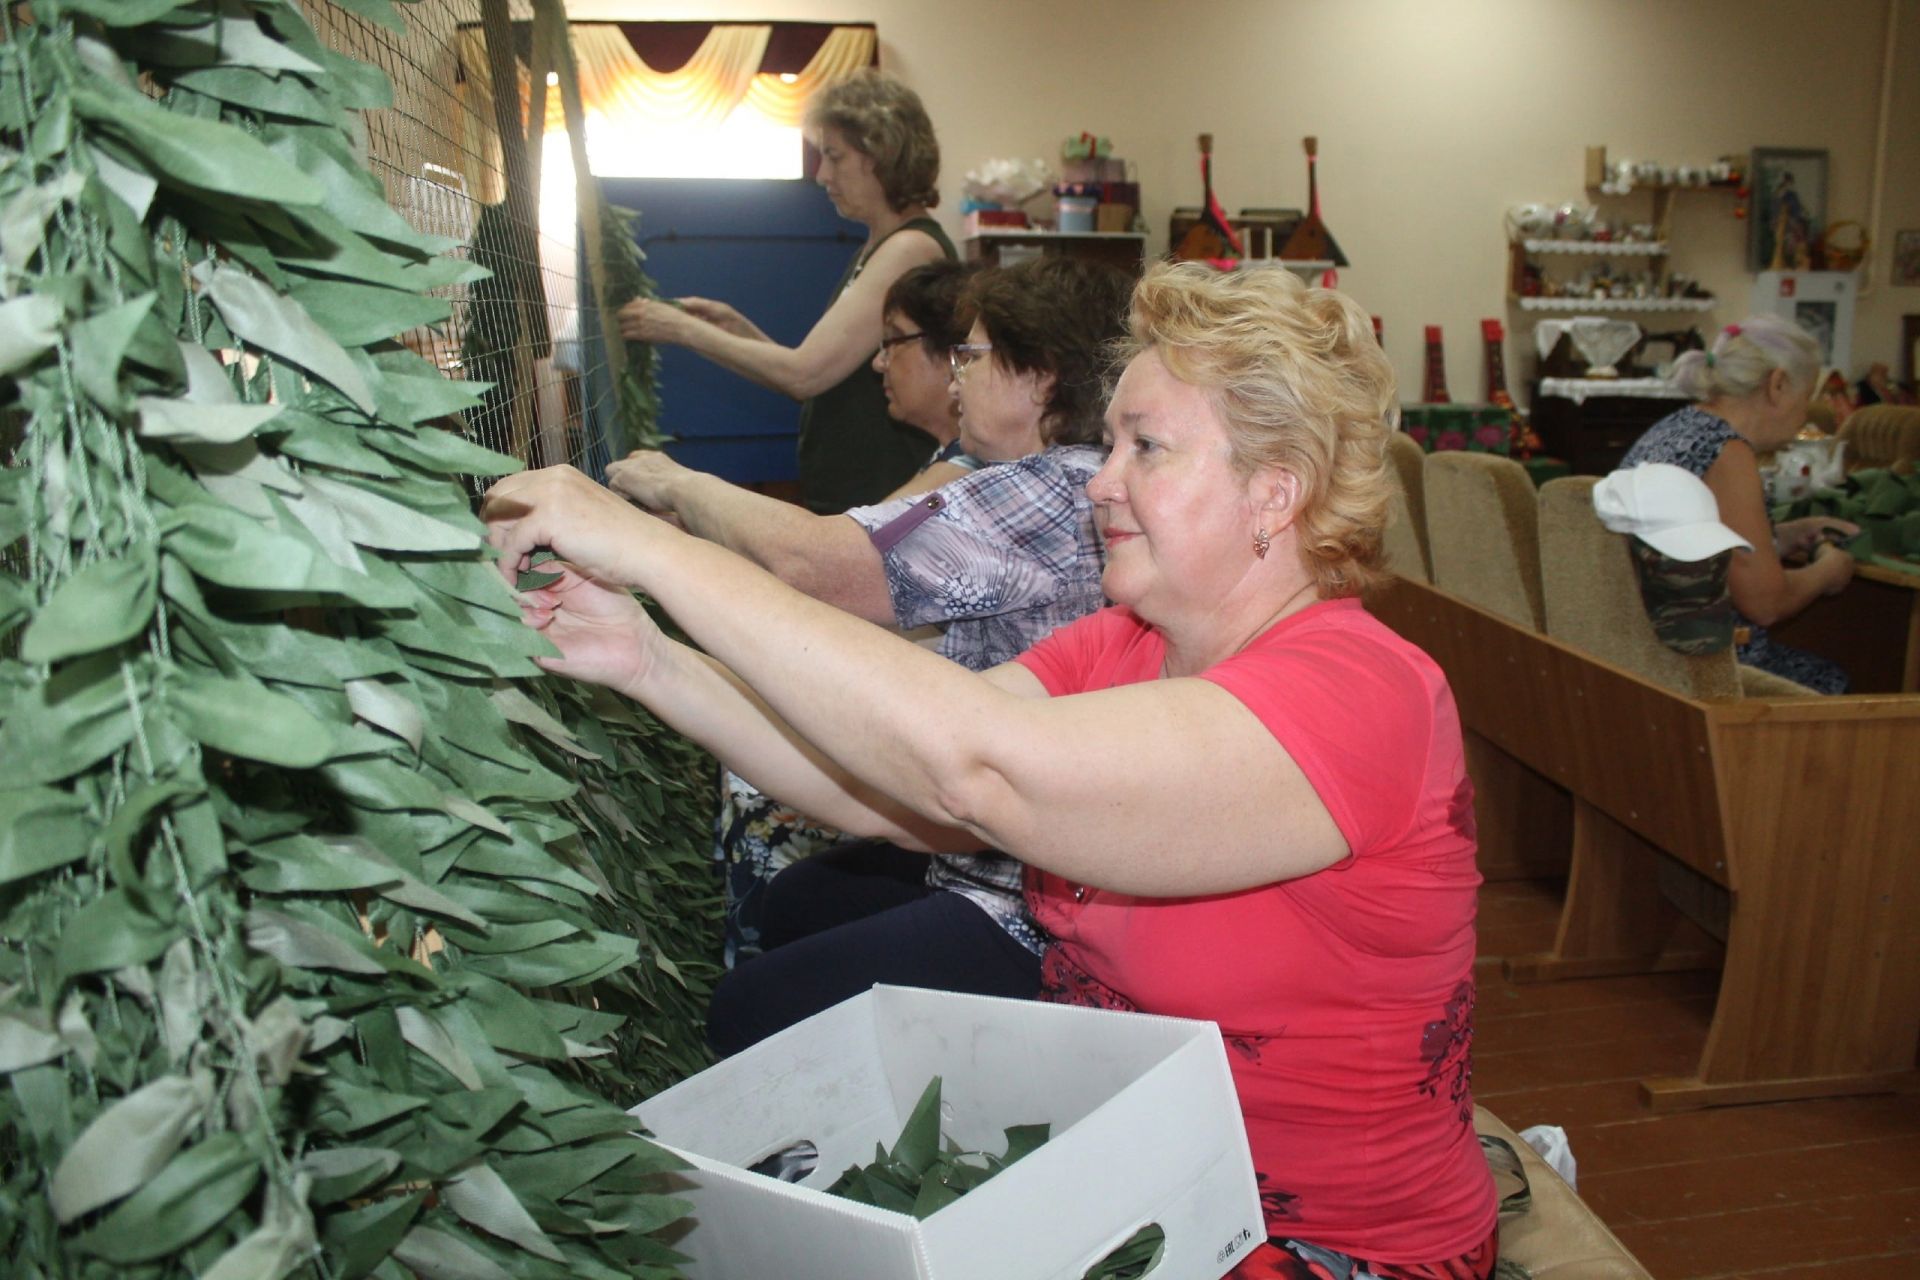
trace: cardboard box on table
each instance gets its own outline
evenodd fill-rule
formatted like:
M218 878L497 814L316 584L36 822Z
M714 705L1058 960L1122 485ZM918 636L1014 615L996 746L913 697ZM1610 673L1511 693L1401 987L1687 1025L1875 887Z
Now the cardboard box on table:
M1149 1274L1174 1280L1216 1280L1266 1236L1244 1128L1218 1029L1210 1023L879 985L653 1097L632 1112L659 1141L691 1162L692 1229L674 1245L693 1259L686 1274L698 1280L1074 1280L1145 1224L1158 1223L1166 1234L1164 1258ZM849 1166L871 1162L877 1143L891 1147L932 1077L942 1077L942 1134L967 1151L1002 1151L1008 1126L1049 1122L1053 1135L1045 1145L924 1221L848 1201L823 1191ZM819 1163L801 1184L790 1184L746 1171L749 1166L804 1139L818 1145Z

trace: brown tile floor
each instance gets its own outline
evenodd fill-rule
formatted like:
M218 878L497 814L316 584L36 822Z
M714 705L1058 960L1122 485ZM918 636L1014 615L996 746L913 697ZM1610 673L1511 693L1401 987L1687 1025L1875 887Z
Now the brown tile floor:
M1643 1108L1637 1087L1640 1077L1690 1071L1705 1040L1717 978L1708 972L1514 986L1502 978L1499 957L1545 949L1552 941L1561 885L1551 882L1509 882L1484 886L1480 906L1480 986L1476 1037L1475 1098L1517 1130L1540 1122L1564 1126L1579 1165L1577 1189L1658 1280L1920 1280L1920 1093L1733 1107L1656 1117Z

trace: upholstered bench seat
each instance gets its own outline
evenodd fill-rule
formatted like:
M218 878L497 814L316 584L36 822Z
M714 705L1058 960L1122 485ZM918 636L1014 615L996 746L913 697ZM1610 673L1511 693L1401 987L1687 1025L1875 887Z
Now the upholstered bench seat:
M1523 1212L1503 1216L1500 1225L1500 1256L1524 1267L1535 1280L1652 1280L1651 1276L1565 1182L1505 1124L1484 1108L1476 1108L1475 1126L1478 1133L1502 1138L1518 1152L1531 1190L1531 1206Z

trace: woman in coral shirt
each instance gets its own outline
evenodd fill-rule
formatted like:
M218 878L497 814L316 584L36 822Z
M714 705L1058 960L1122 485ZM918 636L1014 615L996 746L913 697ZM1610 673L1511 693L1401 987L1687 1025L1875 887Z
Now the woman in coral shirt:
M1115 606L1058 630L1014 662L973 674L796 593L722 549L695 542L562 468L507 478L491 492L484 512L510 575L545 545L576 567L524 601L526 614L565 654L547 665L634 696L768 791L833 824L925 850L1002 848L1029 865L1029 901L1053 937L1042 972L1049 998L1218 1021L1225 1034L1271 1237L1239 1262L1239 1277L1485 1280L1495 1266L1495 1195L1470 1121L1475 872L1471 801L1454 702L1437 667L1361 609L1357 594L1376 575L1387 494L1383 453L1396 399L1391 371L1357 305L1270 268L1220 274L1194 263L1152 268L1133 295L1131 355L1106 417L1110 457L1087 487L1109 555L1102 584ZM634 586L664 605L705 652L666 641L632 602Z

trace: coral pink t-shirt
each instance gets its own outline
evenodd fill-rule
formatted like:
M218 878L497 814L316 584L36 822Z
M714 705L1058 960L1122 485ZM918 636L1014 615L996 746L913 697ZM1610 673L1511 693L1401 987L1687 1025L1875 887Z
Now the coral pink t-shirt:
M1302 770L1347 840L1351 855L1321 872L1251 890L1185 899L1146 899L1086 888L1029 868L1027 885L1034 916L1053 938L1044 969L1046 998L1216 1021L1221 1027L1247 1127L1269 1231L1387 1264L1450 1260L1482 1243L1493 1229L1496 1209L1492 1180L1472 1127L1471 1056L1476 865L1472 801L1456 707L1438 666L1348 599L1320 602L1280 621L1239 653L1201 674L1253 711ZM1019 658L1055 697L1158 679L1165 652L1163 638L1125 608L1108 608L1061 629Z

